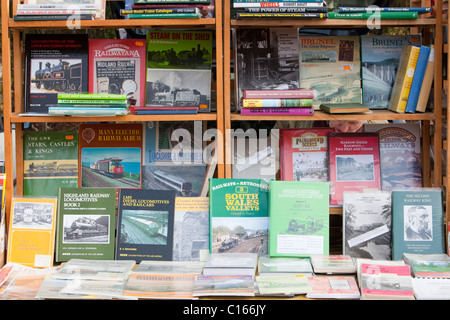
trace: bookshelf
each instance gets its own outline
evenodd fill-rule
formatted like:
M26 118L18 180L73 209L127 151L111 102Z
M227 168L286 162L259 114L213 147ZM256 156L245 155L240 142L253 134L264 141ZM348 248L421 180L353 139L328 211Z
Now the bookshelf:
M40 116L22 116L24 109L24 101L23 97L24 87L24 56L22 40L22 36L26 31L41 29L56 29L67 30L66 21L14 21L13 16L17 8L18 1L1 0L2 8L1 16L2 28L2 55L4 108L5 156L5 170L7 177L5 192L8 222L11 196L23 194L23 132L25 123L61 123L66 122L77 123L105 121L124 122L167 121L210 121L214 123L219 133L223 132L223 63L222 54L223 50L222 29L222 4L220 0L215 3L215 18L175 19L135 19L131 20L117 19L93 20L82 20L79 25L81 30L94 29L144 28L169 29L209 29L214 30L215 42L215 56L216 60L215 77L212 82L212 86L215 90L216 111L209 113L201 113L194 115L130 115L112 117ZM223 146L222 139L217 139L216 143L217 167L216 175L220 178L224 176ZM16 186L13 187L14 168L13 163L13 152L15 152L15 164ZM15 145L13 145L13 134L15 134Z

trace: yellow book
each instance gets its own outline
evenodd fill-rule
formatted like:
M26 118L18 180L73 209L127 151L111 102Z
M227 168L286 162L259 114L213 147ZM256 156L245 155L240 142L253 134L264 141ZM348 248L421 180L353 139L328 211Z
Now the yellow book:
M8 229L8 239L7 262L18 263L29 267L40 268L45 268L53 266L54 259L55 237L55 227L57 202L57 198L24 198L19 197L11 199L11 219Z
M389 104L389 110L400 113L404 113L408 100L412 82L416 67L418 58L420 51L420 47L408 45L403 47L398 69L391 97Z

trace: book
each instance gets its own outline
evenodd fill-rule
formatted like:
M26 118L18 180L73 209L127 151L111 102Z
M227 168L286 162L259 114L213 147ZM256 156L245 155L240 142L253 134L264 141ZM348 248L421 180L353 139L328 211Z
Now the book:
M270 207L269 212L270 217L269 234L269 255L273 257L281 256L288 257L308 257L314 254L328 254L329 250L329 182L276 181L270 181L270 199L269 203Z
M170 6L166 8L156 8L134 9L120 9L120 15L127 16L125 15L134 14L154 14L175 13L198 13L200 12L199 8L195 6L187 7L170 7Z
M55 261L60 262L67 261L74 258L94 260L114 260L114 255L116 216L115 217L116 205L116 190L108 188L91 188L87 189L63 187L59 189L56 234L56 248Z
M133 113L138 115L153 114L197 114L199 109L199 107L163 107L157 106L153 107L149 106L141 107L135 107L131 106L130 108L129 106L129 111Z
M197 297L212 296L255 296L255 288L253 276L227 275L215 275L209 276L205 275L201 275L196 277L194 283L193 296Z
M80 168L78 175L78 187L82 188L91 187L122 188L140 189L142 185L142 161L143 139L143 127L141 123L83 123L79 125L79 144L78 161Z
M340 6L338 9L338 12L376 12L380 11L385 12L415 12L426 13L431 12L432 7L377 7L373 6L365 7L344 7Z
M242 275L254 277L255 276L258 262L258 254L248 252L244 253L240 252L231 252L227 253L210 253L207 257L203 270L202 274L205 275Z
M369 105L371 109L387 109L389 105L389 101L391 96L402 50L405 45L414 45L419 46L421 43L421 35L363 35L360 37L361 45L361 52L362 96L364 105Z
M387 260L391 259L391 232L392 222L391 199L391 193L387 191L367 192L347 192L343 191L343 254L348 255L354 258L363 258L383 260Z
M357 113L368 112L370 109L370 107L366 105L359 103L332 103L334 104L321 103L319 107L320 110L331 114L338 114Z
M210 253L243 252L254 252L259 255L263 255L267 253L267 249L269 222L268 208L269 202L269 183L262 179L240 179L212 178L209 183L210 217Z
M314 275L310 259L309 258L287 257L271 257L267 255L259 257L258 262L258 276L274 276L297 275L301 275L305 277L310 277Z
M310 258L311 264L313 268L314 273L323 274L351 274L356 273L356 266L352 257L348 255L311 255Z
M11 200L11 219L8 228L7 263L18 263L28 267L39 268L47 268L52 267L54 262L55 242L57 203L56 197L48 198L41 197L37 198L27 197L13 197Z
M410 266L412 271L412 275L416 278L431 279L450 279L450 261L438 261L440 260L434 261L429 259L425 260L416 260L414 259L410 261Z
M212 63L212 32L207 30L149 30L146 37L147 47L146 105L175 106L199 106L199 112L211 112L211 85Z
M417 300L450 300L450 282L446 279L429 279L413 278L411 279L414 296Z
M173 250L172 261L204 261L209 252L209 197L176 197L175 201L173 243Z
M282 89L272 90L268 89L256 90L246 89L242 90L242 98L245 99L314 99L314 91L311 89L305 89L301 88L299 89Z
M146 73L146 43L144 39L89 39L89 92L97 94L120 94L125 95L127 99L132 100L131 104L140 106L145 104L145 88L144 88Z
M76 187L78 183L78 132L74 130L68 131L24 131L23 136L23 196L57 196L59 187Z
M125 108L119 108L91 107L86 108L76 107L78 108L71 107L65 108L67 107L48 107L48 114L53 115L89 115L96 116L100 115L105 116L112 116L127 115L129 111Z
M156 190L120 189L119 193L117 221L116 254L116 260L134 260L138 263L143 260L172 260L173 252L174 210L175 206L175 192L170 190Z
M233 1L233 8L257 7L266 8L273 8L278 7L282 8L287 7L291 8L296 7L326 7L325 1L315 2L290 1L265 2L261 1L251 1L241 2Z
M64 94L66 93L62 93L58 94L58 99L61 100L100 100L100 101L96 102L93 101L92 103L101 103L101 101L102 100L126 100L127 96L124 94L114 94L92 93L81 93L77 94L73 93Z
M289 296L297 295L306 294L311 291L311 287L307 277L299 275L269 276L263 276L259 275L255 277L255 281L258 291L258 295L264 296L269 295L271 296L276 295L276 296L280 295Z
M159 4L163 3L167 4L192 3L197 3L208 4L212 1L210 0L134 0L133 3L136 4Z
M126 16L130 19L163 19L184 18L200 18L201 16L200 12L195 12L197 13L157 13L137 14L129 14Z
M235 34L235 51L236 55L235 62L236 110L240 110L241 106L242 90L276 90L299 89L298 46L298 33L296 28L237 28ZM265 45L260 46L256 43L262 43Z
M338 133L333 132L328 134L328 169L330 185L330 206L342 206L343 194L344 191L354 191L381 190L380 158L379 145L379 137L377 133Z
M442 191L437 188L411 188L406 190L392 190L392 215L393 219L392 226L392 259L401 259L404 253L436 254L441 253L445 253L445 239L443 225Z
M328 156L328 133L333 132L333 128L290 129L280 129L279 133L280 137L280 180L293 181L317 181L328 182L328 166L327 162Z
M93 3L61 3L63 2L55 3L38 3L32 4L27 1L27 3L21 3L17 4L17 9L20 10L49 10L68 9L89 10L96 9L96 5Z
M164 261L146 260L142 260L136 267L133 271L140 274L155 274L159 275L164 274L201 274L206 261Z
M415 71L419 54L420 52L420 47L407 45L403 47L398 69L394 83L394 85L389 103L388 109L392 111L400 113L404 113L410 92L411 86Z
M276 107L283 108L304 107L308 107L312 106L312 99L254 99L247 99L243 98L242 101L242 108L278 108Z
M48 107L53 107L57 105L57 99L58 93L71 92L87 92L88 88L88 39L86 34L28 34L25 38L25 92L24 96L25 102L25 112L30 113L48 113Z
M25 0L23 5L30 6L36 6L41 9L49 9L54 8L51 6L59 6L59 8L63 8L64 6L68 6L68 8L87 9L92 9L93 6L96 11L95 15L95 19L105 19L105 9L106 5L105 0L85 0L81 1L77 0L72 0L68 1L64 0L52 0L51 3L47 2L44 3L40 0Z
M410 93L408 99L405 109L405 112L410 113L414 113L416 109L417 103L422 85L425 72L427 64L428 64L429 56L431 49L429 46L421 46L419 55L417 61L416 69L414 75L411 85Z
M259 13L249 12L236 12L236 19L251 18L274 18L297 19L310 19L315 18L322 19L327 18L328 13L302 12L263 12Z
M419 96L416 107L415 112L425 112L428 102L430 94L434 76L434 61L435 57L434 48L433 44L429 46L431 48L425 72L423 79L422 86L420 90Z
M52 274L53 278L57 279L74 280L85 280L108 281L126 281L136 264L134 260L120 260L120 261L112 259L102 260L79 259L75 258L69 260L60 267L57 271Z
M245 12L254 13L287 13L292 12L299 13L297 12L309 13L307 12L314 13L327 13L329 8L321 6L313 7L309 7L303 6L305 7L245 7L244 10Z
M246 3L251 2L249 3L256 2L269 2L269 3L273 2L275 3L280 1L276 0L267 0L269 1L263 0L233 0L234 3ZM321 3L324 1L322 0L286 0L282 2L292 2L309 3Z
M421 132L419 123L410 122L406 123L372 124L364 124L364 132L377 132L379 135L380 163L382 190L390 191L394 188L401 188L422 187Z
M78 14L76 15L72 14L62 15L64 14L52 15L47 14L45 15L38 14L36 15L14 15L13 17L14 21L45 21L62 20L66 20L70 21L71 19L80 20L93 20L95 16L92 14Z
M95 9L93 10L73 9L61 9L55 10L57 9L37 10L23 10L17 9L16 11L16 15L44 15L42 16L49 15L72 15L91 14L95 14Z
M314 113L314 107L305 107L289 108L277 107L275 108L241 108L240 113L242 115L265 115L269 116L272 115L303 115L307 116L311 115L311 117Z
M380 19L418 19L418 12L404 12L400 11L400 12L377 11L375 12L354 12L350 13L334 12L328 12L328 19L363 19L365 20L373 18Z
M198 121L186 121L182 123L174 121L149 121L144 123L144 140L143 171L143 189L156 190L175 190L177 196L182 197L196 197L201 195L202 187L205 181L207 174L207 168L211 160L205 151L205 147L202 140L203 134L202 122Z
M359 299L361 295L359 289L359 288L354 276L325 276L321 277L314 277L308 278L309 283L312 289L306 294L306 298L315 299Z
M300 87L307 88L311 88L315 90L315 97L312 103L317 110L322 103L361 103L361 79L360 74L361 62L359 37L353 36L320 36L303 36L299 37L300 73Z

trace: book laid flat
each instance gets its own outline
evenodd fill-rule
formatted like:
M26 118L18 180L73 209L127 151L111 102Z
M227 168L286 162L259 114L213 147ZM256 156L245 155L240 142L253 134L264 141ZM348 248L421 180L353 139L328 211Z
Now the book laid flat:
M320 110L324 111L324 112L332 114L349 113L359 113L366 112L370 110L370 107L366 105L359 103L340 103L332 104L324 103L319 106Z

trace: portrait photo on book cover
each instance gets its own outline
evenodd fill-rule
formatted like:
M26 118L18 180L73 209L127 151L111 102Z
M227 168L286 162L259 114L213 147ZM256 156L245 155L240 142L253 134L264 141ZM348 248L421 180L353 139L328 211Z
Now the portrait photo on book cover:
M432 224L432 206L416 205L411 206L404 206L404 241L433 241Z

